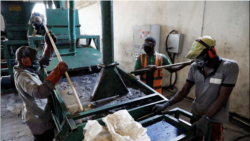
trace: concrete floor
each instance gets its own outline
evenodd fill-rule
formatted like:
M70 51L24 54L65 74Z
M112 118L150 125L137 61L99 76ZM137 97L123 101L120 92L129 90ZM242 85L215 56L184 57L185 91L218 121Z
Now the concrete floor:
M11 99L15 98L15 104L18 103L22 103L22 102L17 93L13 93L5 94L1 93L1 141L33 141L34 139L27 125L21 123L21 116L16 114L11 113L7 108L10 109L8 106L13 100L11 102ZM225 141L232 141L236 138L244 135L249 134L249 132L246 128L242 128L244 125L231 119L230 118L230 123L224 125L225 129ZM190 108L192 102L183 100L175 105L171 106L169 109L173 108L178 107L185 110L190 112ZM250 139L250 138L245 138L241 140L239 141L249 141ZM169 94L165 91L163 93L166 97ZM183 118L185 120L189 122L187 119ZM18 110L18 107L16 107L16 110Z

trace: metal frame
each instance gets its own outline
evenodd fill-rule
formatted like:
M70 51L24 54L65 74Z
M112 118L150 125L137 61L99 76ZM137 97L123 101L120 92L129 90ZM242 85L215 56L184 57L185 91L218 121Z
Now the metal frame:
M158 101L143 105L139 107L133 108L128 111L133 118L136 119L145 115L149 114L149 113L155 104L161 104L169 100L163 96L139 80L125 71L118 67L118 70L120 74L131 80L134 85L141 87L146 89L149 94L146 96L119 103L98 108L92 110L71 115L70 114L58 91L59 90L55 90L51 96L52 102L54 109L52 113L52 116L56 126L58 133L55 138L59 139L63 136L65 141L67 140L82 141L84 137L83 134L83 128L85 127L86 123L76 125L74 120L80 119L91 115L98 114L105 112L107 112L112 109L139 102L141 101L158 97L159 99ZM190 129L190 124L181 121L178 116L183 115L189 118L196 118L190 113L178 108L173 109L167 112L162 115L158 115L148 118L137 121L142 124L144 127L159 121L163 119L173 124L182 128L187 131L183 134L175 138L175 139L180 141L192 138L194 137L194 131ZM211 133L211 125L209 128L205 141L209 140ZM45 68L41 76L43 81L47 75ZM96 119L101 125L105 125L101 119ZM174 114L175 118L169 116Z
M98 35L76 35L76 41L77 39L76 43L77 41L78 43L79 39L86 39L88 47L89 46L90 46L92 38L96 46L96 48L99 52L100 50L100 36ZM29 36L28 39L29 39L30 47L35 48L34 40L35 41L44 40L44 36L36 37ZM57 39L60 40L60 39L65 40L69 39L69 35L57 35ZM59 40L56 44L60 43L60 42Z

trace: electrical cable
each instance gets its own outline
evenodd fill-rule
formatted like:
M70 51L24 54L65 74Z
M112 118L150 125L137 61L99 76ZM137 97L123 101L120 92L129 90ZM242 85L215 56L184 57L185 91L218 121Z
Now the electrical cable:
M174 94L177 92L177 88L173 85L175 85L177 81L177 72L174 72L175 74L175 79L173 84L172 81L173 71L172 73L171 71L170 78L170 85L165 87L165 89L166 87L168 91ZM172 54L167 50L170 49L173 47L168 47L168 41L169 35L173 33L174 31L176 35L178 32L176 30L172 30L167 36L165 42L166 50L168 54L169 58L174 65L175 57L175 53L172 53ZM169 89L174 90L172 89L176 88L176 92L174 92L174 93L168 90Z

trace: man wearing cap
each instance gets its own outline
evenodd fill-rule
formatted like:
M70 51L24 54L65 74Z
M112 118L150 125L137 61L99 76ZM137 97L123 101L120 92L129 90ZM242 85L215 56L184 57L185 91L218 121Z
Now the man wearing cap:
M156 52L155 50L155 46L156 42L154 38L150 37L148 37L147 39L146 37L144 44L143 43L144 50L146 53L147 54L142 54L138 57L134 68L136 69L134 70L145 68L149 68L152 70L149 72L145 72L140 74L140 80L145 83L149 86L154 89L159 93L162 94L162 87L161 89L162 81L162 76L161 69L157 70L157 67L160 66L165 65L169 65L171 64L168 58L164 55ZM168 70L170 72L175 72L180 70L186 66L191 64L191 62L189 63L187 63L169 68L165 69Z
M55 67L45 79L43 83L41 81L38 75L41 69L47 67L51 60L54 51L50 41L46 33L45 38L46 43L43 49L43 55L41 59L38 52L36 49L25 46L20 47L16 52L16 59L18 64L14 66L14 73L15 85L18 92L23 101L22 118L28 126L33 134L36 141L52 141L54 137L54 123L51 115L47 97L50 95L52 90L55 89L55 85L60 79L66 71L68 67L66 63L62 61ZM56 43L57 38L52 34L51 35Z
M207 131L208 125L211 121L212 126L211 141L220 141L224 140L223 123L227 123L229 120L229 98L232 91L236 83L239 71L239 68L237 62L232 60L221 58L217 55L215 49L216 41L210 36L203 36L196 40L193 44L191 50L186 57L190 59L195 59L195 61L190 67L187 79L182 89L177 92L169 101L164 104L158 104L152 109L156 114L164 110L170 106L182 100L187 95L194 84L196 85L195 92L196 97L192 104L191 109L191 113L195 116L200 118L196 121L191 121L193 127L196 127L196 136L198 136L195 140L201 141L206 133Z

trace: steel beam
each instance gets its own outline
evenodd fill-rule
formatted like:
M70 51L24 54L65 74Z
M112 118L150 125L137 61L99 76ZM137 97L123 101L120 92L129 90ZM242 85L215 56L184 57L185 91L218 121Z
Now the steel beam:
M113 38L113 2L111 1L100 1L101 8L102 24L102 41L103 45L102 54L103 54L102 56L103 64L107 65L113 63L114 61L114 55Z
M69 9L69 25L70 41L70 52L75 52L76 50L76 39L75 24L75 8L74 10L75 5L75 1L73 0L74 1L69 1L70 8Z

